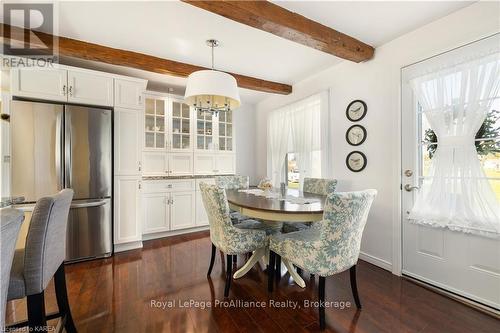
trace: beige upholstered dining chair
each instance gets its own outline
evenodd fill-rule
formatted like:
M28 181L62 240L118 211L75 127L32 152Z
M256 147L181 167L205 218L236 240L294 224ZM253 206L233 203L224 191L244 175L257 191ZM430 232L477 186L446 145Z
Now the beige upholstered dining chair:
M272 293L275 261L276 254L287 260L296 266L319 276L319 296L320 304L324 304L325 296L325 277L339 273L349 269L352 292L357 307L361 308L356 281L356 266L359 255L362 235L372 203L377 193L376 189L356 192L330 193L327 197L324 210L323 220L315 223L306 230L286 234L270 235L270 258L268 279L268 290ZM325 329L325 307L319 305L320 328Z
M13 324L10 328L29 326L30 331L47 331L47 319L60 317L67 332L76 332L71 313L67 295L64 264L66 253L66 236L68 216L74 190L64 189L55 195L42 198L38 200L33 211L24 249L15 250L7 298L11 300L27 297L27 304L28 322ZM54 277L56 297L59 310L58 314L47 316L45 311L44 292L49 282Z

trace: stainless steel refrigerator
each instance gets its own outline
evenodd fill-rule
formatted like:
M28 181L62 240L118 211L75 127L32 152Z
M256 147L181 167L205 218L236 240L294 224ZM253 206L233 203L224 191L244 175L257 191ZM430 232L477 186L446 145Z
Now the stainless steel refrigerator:
M70 188L74 190L74 196L69 215L67 241L67 261L75 261L109 256L112 252L112 110L99 108L37 102L14 100L11 106L10 128L11 148L11 195L16 196L25 196L25 205L34 204L38 198L56 193L63 188Z

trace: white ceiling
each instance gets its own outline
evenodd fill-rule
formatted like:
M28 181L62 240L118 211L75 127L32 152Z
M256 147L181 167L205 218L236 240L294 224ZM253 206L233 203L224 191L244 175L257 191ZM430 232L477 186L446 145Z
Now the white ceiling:
M233 21L187 4L176 1L151 2L147 1L129 2L86 1L82 2L59 2L59 35L117 48L129 50L202 66L210 67L210 50L205 44L205 39L216 38L222 43L215 53L215 65L217 69L284 83L292 84L342 61L338 58ZM472 2L352 2L290 1L277 4L357 38L376 47L405 33L467 5ZM175 91L182 94L186 79L177 78L116 66L72 59L63 62L127 75L136 75L150 80L149 89L167 91L168 87L174 87ZM255 103L265 98L268 94L241 89L243 103Z
M272 1L278 5L358 39L374 47L380 46L415 29L471 4L476 1Z

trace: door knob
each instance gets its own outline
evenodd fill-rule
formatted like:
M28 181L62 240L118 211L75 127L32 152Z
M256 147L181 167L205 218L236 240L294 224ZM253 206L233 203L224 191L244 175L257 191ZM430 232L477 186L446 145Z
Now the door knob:
M410 192L416 189L419 189L419 186L411 186L410 184L406 184L404 187L405 190L409 192Z

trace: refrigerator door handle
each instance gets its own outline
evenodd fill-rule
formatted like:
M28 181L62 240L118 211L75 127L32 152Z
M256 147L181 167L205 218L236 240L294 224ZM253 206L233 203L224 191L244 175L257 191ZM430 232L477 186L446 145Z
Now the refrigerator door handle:
M62 165L62 128L62 115L60 112L57 116L56 123L55 146L55 163L56 173L58 184L57 183L58 189L62 189L64 180L63 176Z
M105 205L105 204L109 202L105 200L101 200L97 201L93 200L92 201L78 202L72 202L70 208L82 208L97 207Z
M72 140L71 119L71 112L65 112L65 188L72 188Z

